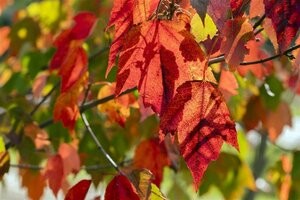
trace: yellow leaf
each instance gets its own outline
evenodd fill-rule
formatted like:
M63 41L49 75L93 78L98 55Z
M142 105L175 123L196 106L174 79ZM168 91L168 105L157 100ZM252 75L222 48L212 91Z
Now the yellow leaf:
M195 14L192 19L191 24L191 32L195 37L196 41L199 42L206 40L209 36L209 38L213 38L217 32L217 28L212 19L207 13L205 18L204 25L203 22L198 14Z

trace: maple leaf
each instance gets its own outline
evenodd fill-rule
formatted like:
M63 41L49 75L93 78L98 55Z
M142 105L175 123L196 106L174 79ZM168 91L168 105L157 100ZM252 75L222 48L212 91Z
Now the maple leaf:
M256 17L257 16L263 16L265 12L264 7L263 1L265 0L253 0L251 1L250 2L249 17L252 18Z
M191 0L191 4L193 8L195 8L200 17L203 22L204 22L207 11L208 3L209 5L209 0Z
M8 49L10 44L10 40L8 36L9 36L10 30L10 28L8 27L0 27L0 56L2 56ZM1 7L0 9L1 11Z
M77 104L78 100L79 97L83 90L83 86L86 85L87 81L88 74L86 72L86 75L82 77L77 81L75 85L72 86L68 92L61 93L58 97L54 106L54 120L55 122L60 121L62 121L63 125L71 131L74 130L75 123L77 119L79 116L79 109Z
M10 163L10 157L8 151L6 151L5 145L4 141L2 137L0 137L0 179L1 181L5 173L7 173L9 171Z
M137 193L136 192L134 187L127 178L128 177L121 175L117 175L119 176L115 176L114 178L108 185L105 192L105 200L121 200L119 199L126 200L138 200L140 199Z
M24 130L24 134L30 138L34 141L36 149L41 149L46 148L50 145L50 141L48 139L48 133L44 130L39 128L37 124L35 123L31 123L26 125L25 124Z
M275 141L277 138L282 132L285 125L291 126L292 125L292 121L291 112L289 107L286 103L282 103L275 109L277 110L267 112L267 118L265 123L267 123L265 125L268 130L269 137L272 142L276 142Z
M150 1L140 0L115 0L107 27L107 29L114 26L115 28L114 38L110 48L108 66L106 72L106 77L114 65L117 55L121 49L123 40L125 36L130 29L134 24L138 24L142 22L147 20L155 9L159 1L157 0Z
M250 0L230 0L231 12L232 10L232 15L234 18L239 17L241 17L244 13L248 6L250 2Z
M98 105L98 110L101 112L106 113L109 119L118 123L123 127L125 126L126 119L130 116L130 106L134 104L136 101L134 96L131 92L130 94L123 95L114 99L114 100L105 103L100 105ZM117 84L113 83L112 84L108 84L103 86L99 91L98 95L98 99L100 99L114 94L116 85Z
M280 48L281 52L287 49L291 43L297 32L299 30L300 24L299 17L300 19L300 4L298 0L264 0L266 16L272 20L273 26L275 29L277 38Z
M136 189L141 200L148 200L151 192L153 178L154 178L152 173L147 169L135 169L137 170L133 170L128 176L132 184L133 184Z
M207 10L207 12L211 17L216 25L219 31L222 32L223 29L228 18L228 13L230 10L230 1L228 0L210 0L209 3Z
M247 104L246 111L245 115L244 115L242 120L244 124L245 129L248 131L254 129L258 125L260 121L264 124L266 124L266 110L263 105L260 97L258 96L252 96L249 100Z
M245 55L248 54L249 50L245 46L248 41L253 39L254 37L253 33L253 29L251 25L246 18L237 18L232 20L228 20L225 25L224 29L221 35L223 38L223 42L222 42L220 51L225 54L225 59L227 63L228 63L231 70L235 70L238 65L243 61Z
M273 70L273 62L271 61L267 61L269 62L266 62L244 66L238 66L237 70L241 76L246 76L250 71L256 77L261 80L263 80L265 76L270 75ZM264 39L261 37L256 37L259 38L259 41L253 40L248 41L245 47L249 49L249 54L244 56L244 62L250 61L259 60L263 59L269 56L263 49L262 47L264 43Z
M221 91L223 95L227 102L229 100L231 96L237 95L238 93L237 88L238 90L238 84L236 79L233 73L229 71L222 69L218 87L220 91Z
M90 180L82 180L79 182L71 188L68 191L65 197L65 200L76 200L76 199L80 200L84 200L86 195L88 191L92 181Z
M21 169L19 173L22 178L22 183L21 181L22 187L26 187L28 194L29 197L34 200L39 200L43 194L44 190L44 188L46 185L45 181L41 173L39 172L33 172L32 170L26 169Z
M158 138L154 138L142 142L139 144L135 151L135 155L133 159L133 166L136 168L145 168L149 170L153 173L155 179L154 179L153 183L159 186L162 180L163 174L163 168L170 165L170 161L168 158L168 154L165 146L164 143L160 144ZM145 155L147 155L146 159Z
M200 64L204 59L203 54L201 50L191 34L185 28L185 22L179 21L149 21L142 24L131 29L126 38L122 49L120 55L118 67L116 91L116 95L132 87L137 86L144 103L145 107L150 107L157 113L161 113L164 107L173 96L176 88L187 80L193 80L203 76L203 72Z
M230 113L222 96L218 89L209 82L205 81L188 81L177 89L177 93L168 106L165 113L161 117L161 127L160 137L163 138L165 134L169 133L174 136L176 134L180 150L180 152L184 159L193 176L195 189L197 190L200 181L210 162L217 159L224 141L230 144L238 150L237 135L234 122L230 118Z
M58 153L61 157L63 160L64 173L64 177L73 172L73 173L77 173L80 169L80 159L76 149L72 146L68 144L64 143L62 143L59 147Z
M54 45L58 48L54 55L50 63L50 72L58 68L58 75L60 75L62 79L61 89L61 93L56 102L54 108L54 121L62 120L63 125L73 131L76 120L79 116L79 109L77 105L78 97L79 97L83 87L87 84L87 79L88 75L87 71L88 61L87 56L85 51L82 47L83 42L90 34L97 21L96 15L88 12L83 12L76 15L73 19L75 21L75 25L71 28L64 31L58 36L54 42Z
M63 166L63 162L62 157L58 154L49 158L46 165L44 175L45 179L49 181L48 182L50 188L53 192L56 197L57 195L57 194L62 185L64 172Z

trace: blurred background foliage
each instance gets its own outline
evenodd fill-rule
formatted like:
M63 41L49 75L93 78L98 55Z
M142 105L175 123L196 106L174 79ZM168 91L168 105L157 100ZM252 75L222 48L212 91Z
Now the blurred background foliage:
M116 173L106 160L85 130L84 124L78 119L75 135L70 134L60 123L46 124L52 117L55 100L59 93L59 89L49 92L59 84L59 78L48 71L48 65L55 51L53 41L58 34L72 25L72 16L81 11L90 11L100 18L92 34L83 45L89 56L89 81L92 85L88 100L102 98L110 94L107 84L115 79L116 69L105 79L105 72L108 60L108 52L114 31L105 32L112 5L112 0L1 0L0 5L0 153L0 199L25 199L54 198L53 194L44 188L45 183L41 178L41 168L49 156L57 151L62 143L74 144L77 148L82 168L77 175L69 174L65 188L84 177L90 177L95 185L89 194L89 198L101 195L108 182ZM300 199L300 126L300 100L295 87L288 87L285 78L289 74L293 64L285 58L272 62L276 71L262 80L250 73L243 77L239 72L234 74L238 87L236 95L227 100L232 116L237 123L240 153L225 144L219 159L210 165L203 179L198 193L194 193L191 176L183 160L179 159L176 170L165 167L161 187L161 191L171 200L200 199L247 199L248 191L255 191L257 199ZM104 147L117 163L126 169L130 167L136 146L144 140L157 136L159 122L158 118L139 109L138 94L132 93L127 96L134 100L130 104L125 100L108 103L88 110L86 114L91 126ZM277 128L270 125L268 113L281 107L283 112L274 115L271 121L282 124L282 116L285 120L283 125L293 125L293 128L285 127ZM200 42L202 36L197 35L197 27L204 27L196 21L200 19L193 19L192 25L197 41ZM34 109L46 94L51 95L35 113ZM220 63L213 66L216 77L220 76ZM271 43L267 40L264 47L272 56ZM206 34L215 34L214 28L210 28ZM12 186L14 181L19 182L18 186ZM36 134L40 134L40 140L36 140ZM276 135L269 135L265 132L271 132ZM61 190L59 198L64 196ZM208 20L208 24L214 23ZM43 129L38 128L39 124Z

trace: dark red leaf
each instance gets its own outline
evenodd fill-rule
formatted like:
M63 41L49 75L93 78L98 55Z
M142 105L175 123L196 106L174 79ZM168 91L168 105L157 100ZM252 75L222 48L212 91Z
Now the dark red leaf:
M168 106L168 108L161 118L161 138L163 138L165 134L169 133L174 136L176 134L177 137L181 155L183 156L186 163L191 172L194 179L194 185L197 190L200 181L210 162L217 159L224 141L230 144L238 150L237 135L234 122L230 118L230 113L222 96L218 89L209 82L205 81L190 81L185 83L177 89L177 93Z
M115 177L114 178L108 185L106 189L105 196L105 200L139 200L139 197L135 190L134 186L131 183L126 177L122 175L119 175Z
M79 182L71 188L70 188L65 197L65 200L84 200L87 193L89 189L91 182L91 180L82 180Z
M285 50L290 46L291 42L299 29L300 25L300 1L298 0L264 0L266 16L271 19L276 32L277 38L281 51Z

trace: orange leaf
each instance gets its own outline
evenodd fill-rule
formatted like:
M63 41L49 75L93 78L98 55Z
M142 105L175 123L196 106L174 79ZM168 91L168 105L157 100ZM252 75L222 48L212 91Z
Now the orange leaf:
M87 193L89 189L91 182L91 180L82 180L79 182L71 188L68 191L65 197L65 200L84 200Z
M77 119L79 116L79 109L77 104L79 96L83 90L83 86L86 85L87 81L88 74L86 72L86 75L84 76L78 81L76 83L69 91L61 94L59 96L56 100L56 102L54 106L54 120L55 122L60 121L62 121L63 125L71 131L74 129L75 123Z
M6 52L9 47L10 43L10 41L9 36L8 38L10 32L10 28L8 27L1 27L0 30L0 56L1 56ZM0 14L1 12L1 4L0 6Z
M160 127L162 131L160 135L163 139L165 134L169 133L174 136L176 134L178 141L180 152L184 159L193 176L195 189L197 190L202 177L210 162L217 159L224 141L230 144L238 150L237 135L234 122L230 118L230 114L225 102L217 88L207 81L190 81L185 83L177 89L177 93L168 106L165 113L161 117L161 123Z
M277 108L277 109L273 111L269 111L267 115L266 126L267 127L270 140L274 142L281 133L285 125L287 125L291 126L292 124L291 119L292 117L291 112L289 106L285 103L281 103Z
M30 138L32 139L32 140L35 144L36 149L42 149L48 147L50 144L50 142L48 138L48 133L44 130L39 128L37 124L36 123L33 123L25 125L24 130L24 134Z
M68 144L64 143L62 143L59 148L58 153L61 157L63 161L64 172L64 176L66 176L71 173L77 173L80 169L80 159L77 150L72 146Z
M132 93L124 95L123 95L103 104L99 105L98 106L99 111L107 114L108 118L112 121L118 122L121 126L125 126L126 119L130 116L130 106L135 103L135 99L134 95ZM113 83L111 84L105 85L99 90L98 97L100 99L114 94L116 85L117 84Z
M220 91L221 91L223 95L227 102L229 100L231 96L237 95L238 93L237 88L238 90L238 84L236 79L233 73L229 71L222 69L220 78L219 85L218 87Z
M265 62L251 65L241 66L240 65L237 69L240 75L245 76L250 72L251 72L259 79L263 80L264 77L270 74L273 69L273 62L271 61L267 61L269 62ZM250 40L246 45L246 46L249 50L249 54L245 56L244 61L245 62L250 61L254 61L263 59L270 56L262 49L264 42L264 41L262 37L258 38L261 39L258 41L254 40Z
M249 49L245 46L248 41L253 39L254 37L253 33L253 29L251 25L246 18L237 18L232 20L228 20L225 25L224 29L221 35L223 38L223 42L222 42L220 51L225 54L225 59L227 63L228 63L231 70L235 70L238 65L243 61L245 55L249 53Z
M153 183L159 187L163 177L163 168L170 165L170 161L168 157L167 151L165 146L164 143L159 143L158 137L141 142L135 150L135 155L133 159L133 166L136 168L145 168L149 170L153 173L155 179L154 179ZM147 155L146 157L144 156Z
M53 192L56 197L57 195L57 194L62 185L64 172L63 166L63 162L62 157L58 154L49 158L46 165L45 170L44 176L47 181L48 179L48 183L50 188Z
M44 179L40 172L35 172L28 169L21 169L20 171L20 175L22 178L22 187L26 187L27 189L28 195L31 199L35 200L39 200L43 194L46 184Z
M172 98L177 87L188 80L199 79L203 79L203 64L200 63L204 60L203 53L191 34L185 28L185 22L174 19L174 21L153 21L145 22L131 29L127 35L123 45L119 60L117 79L116 94L118 95L122 92L132 87L137 86L144 103L145 107L151 106L156 113L161 113L163 109L171 98Z
M117 175L119 176L115 176L113 180L109 183L106 189L105 196L105 200L138 200L140 199L137 193L136 192L134 187L126 177L122 175Z

